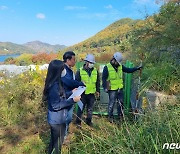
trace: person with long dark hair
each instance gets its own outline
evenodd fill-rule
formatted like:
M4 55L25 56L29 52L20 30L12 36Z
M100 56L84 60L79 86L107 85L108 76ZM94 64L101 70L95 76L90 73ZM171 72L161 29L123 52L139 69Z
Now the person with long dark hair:
M51 137L48 154L49 153L59 153L61 152L61 148L63 143L66 129L66 123L68 110L72 107L74 103L80 101L80 96L75 97L70 99L66 99L66 97L61 79L66 74L66 70L64 68L64 64L62 61L58 60L54 60L50 62L45 82L45 86L44 89L43 94L46 99L48 103L48 113L47 117L49 125L50 125L51 133Z

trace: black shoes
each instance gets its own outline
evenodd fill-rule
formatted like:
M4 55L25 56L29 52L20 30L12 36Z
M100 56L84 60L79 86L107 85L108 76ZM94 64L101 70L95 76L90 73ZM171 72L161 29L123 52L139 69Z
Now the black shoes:
M77 121L75 122L76 128L80 128L81 129L82 128L81 123L80 121ZM88 126L93 127L93 124L91 120L86 120L85 122Z
M93 127L93 123L90 121L86 121L86 124L91 127Z
M124 117L120 115L121 116L115 117L108 117L108 121L111 123L120 122L124 121Z
M108 121L111 123L115 122L114 121L113 117L108 117Z
M77 119L76 119L75 123L73 124L75 124L77 129L82 129L81 122L81 120Z
M76 128L78 129L82 129L82 128L81 124L76 124Z

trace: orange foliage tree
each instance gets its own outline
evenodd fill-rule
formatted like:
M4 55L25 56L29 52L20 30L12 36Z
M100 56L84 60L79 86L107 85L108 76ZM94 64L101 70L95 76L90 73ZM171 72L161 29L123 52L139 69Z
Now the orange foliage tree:
M57 54L53 53L47 54L49 53L39 53L32 56L32 62L36 64L48 63L52 60L57 58L59 56Z

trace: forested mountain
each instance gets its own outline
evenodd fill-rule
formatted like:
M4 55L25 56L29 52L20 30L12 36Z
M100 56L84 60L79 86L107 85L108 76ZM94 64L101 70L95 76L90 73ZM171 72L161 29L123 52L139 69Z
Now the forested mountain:
M66 46L64 45L58 45L60 44L55 45L51 45L47 43L45 43L38 41L33 41L31 42L30 42L23 44L25 46L33 50L33 51L40 52L56 52L62 49L66 48Z
M99 62L107 63L112 57L114 51L119 51L123 52L123 57L126 61L125 55L128 53L127 57L136 67L142 62L143 70L132 73L132 85L138 89L131 88L131 94L129 95L130 105L130 110L126 110L128 104L124 102L123 106L124 110L123 119L119 119L119 116L114 116L113 122L109 122L108 118L104 115L108 106L105 102L107 94L101 88L100 100L96 98L93 110L98 115L93 115L93 126L90 127L82 120L81 128L74 124L70 124L70 132L66 138L61 149L63 153L71 153L75 154L84 153L112 153L116 154L139 153L156 153L160 154L169 153L179 153L180 123L179 114L180 116L180 13L179 0L155 0L158 1L163 1L167 2L160 8L159 13L148 17L143 20L122 19L112 24L92 37L80 43L63 50L58 53L39 53L34 55L30 54L23 54L19 57L7 60L10 64L25 65L36 64L36 71L32 65L31 70L18 75L13 74L8 79L6 70L0 72L0 141L0 153L47 153L50 139L50 130L47 121L47 102L43 96L43 92L47 70L40 70L41 65L49 62L54 59L62 59L62 52L73 49L76 53L77 63L79 57L84 56L89 52L95 53L96 61L95 67L100 66ZM134 97L138 105L143 104L140 109L132 106ZM4 43L0 43L3 47L3 53L10 50ZM18 51L20 47L13 44ZM123 87L127 87L126 80ZM77 67L73 67L74 73ZM134 92L137 96L132 96ZM86 118L82 116L82 119Z
M64 48L66 48L66 46L64 45L51 45L47 43L45 43L38 41L33 41L31 42L30 42L23 44L22 45L9 42L0 42L0 52L1 56L3 54L14 54L31 53L46 52L48 53L52 52L56 52Z
M110 50L114 50L113 51L117 50L126 51L130 49L129 42L128 42L130 34L129 34L133 29L135 27L142 21L140 20L134 20L129 18L126 18L119 20L110 25L109 26L92 37L84 41L69 48L67 49L71 49L74 50L78 52L84 52L84 51L96 53L96 52L100 53L105 52L110 52Z
M8 54L14 54L29 53L35 53L35 51L33 51L33 50L22 45L17 44L9 42L0 42L0 54L5 54L3 55Z

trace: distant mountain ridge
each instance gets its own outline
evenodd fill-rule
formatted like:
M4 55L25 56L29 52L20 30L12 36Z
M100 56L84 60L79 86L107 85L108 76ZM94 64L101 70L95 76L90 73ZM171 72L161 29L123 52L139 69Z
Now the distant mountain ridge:
M31 41L33 42L28 42L22 45L24 45L24 46L29 48L35 51L42 52L52 52L50 51L56 52L62 49L66 48L66 46L64 45L58 45L60 44L55 45L51 45L47 43L45 43L38 41Z
M64 45L58 45L60 44L54 45L50 45L50 44L38 41L31 41L33 42L28 42L24 44L17 44L10 42L0 42L0 55L13 54L31 53L34 54L32 53L44 52L48 53L53 52L58 52L58 51L63 49L67 47Z

